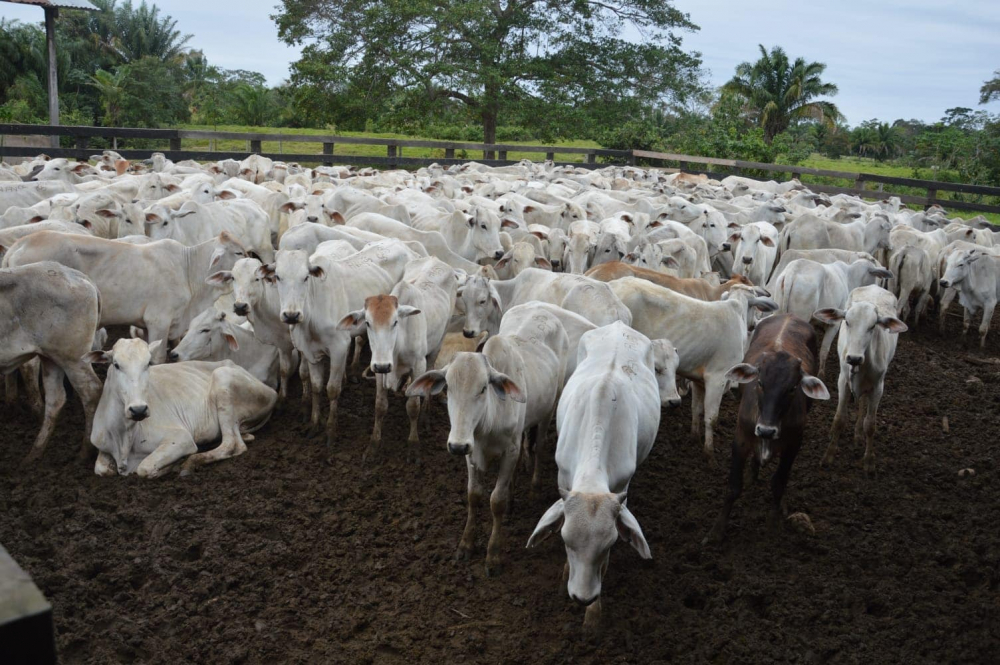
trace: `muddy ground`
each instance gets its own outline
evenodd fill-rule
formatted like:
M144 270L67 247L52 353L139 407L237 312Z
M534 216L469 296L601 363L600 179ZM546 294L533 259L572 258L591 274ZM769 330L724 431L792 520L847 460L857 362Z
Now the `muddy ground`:
M446 411L438 407L423 432L423 464L405 462L406 419L402 400L392 400L382 455L366 465L360 460L369 434L373 385L350 386L342 403L342 437L333 449L304 437L305 412L296 398L257 435L247 454L179 479L98 478L76 456L83 423L78 401L68 406L48 451L37 467L18 468L38 425L28 409L3 407L0 453L0 539L53 603L60 657L67 663L162 662L467 662L471 663L656 662L936 663L996 661L1000 648L1000 450L997 443L1000 367L964 360L1000 355L999 333L982 356L958 340L960 320L952 319L946 336L924 330L903 334L879 417L877 478L867 480L860 467L862 448L846 441L832 470L819 468L836 400L816 407L787 494L790 511L808 513L817 532L813 537L787 528L777 536L766 530L769 467L736 505L724 545L700 546L722 502L736 402L730 395L723 402L718 468L710 469L689 434L690 406L664 412L656 447L633 481L629 505L644 529L654 557L646 562L620 541L613 551L604 593L605 635L596 645L581 637L582 611L559 588L565 554L557 536L530 552L523 547L537 520L557 496L550 440L543 489L533 496L521 476L506 545L506 567L499 579L486 578L483 562L488 515L483 514L479 553L470 563L452 559L464 521L465 465L445 451ZM975 477L958 478L965 467L975 468Z

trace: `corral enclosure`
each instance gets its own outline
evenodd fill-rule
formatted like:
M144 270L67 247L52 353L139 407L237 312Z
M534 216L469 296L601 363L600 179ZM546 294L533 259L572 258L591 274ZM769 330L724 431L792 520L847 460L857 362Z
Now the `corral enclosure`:
M331 448L304 435L307 414L296 397L258 435L247 454L180 479L99 478L76 455L83 419L79 401L70 400L46 456L35 467L19 467L38 423L25 406L5 406L0 483L0 535L54 606L59 654L63 662L410 662L446 659L456 662L992 662L1000 644L997 598L1000 585L1000 489L995 435L1000 394L999 366L968 361L984 357L963 345L959 318L952 317L943 336L922 328L902 334L879 417L877 478L866 478L860 467L861 445L845 442L832 470L819 469L835 402L817 402L787 496L789 510L811 515L815 537L791 530L773 536L766 530L769 466L736 505L726 542L719 547L700 545L722 502L737 401L724 399L714 470L705 466L700 443L689 439L690 405L664 412L656 447L634 477L629 505L643 526L654 558L646 563L622 542L614 547L605 589L605 635L594 645L581 634L582 612L559 587L565 553L557 536L532 551L523 548L538 518L557 496L551 439L544 456L543 490L531 495L524 475L517 478L502 575L490 580L483 571L484 536L471 562L452 560L464 517L465 465L446 452L447 414L437 404L422 432L423 464L405 462L406 426L402 399L392 399L381 456L363 465L375 389L366 381L345 390L340 440ZM832 361L827 383L835 392L837 367ZM986 356L1000 353L996 338L987 345ZM962 468L975 468L975 477L959 478Z

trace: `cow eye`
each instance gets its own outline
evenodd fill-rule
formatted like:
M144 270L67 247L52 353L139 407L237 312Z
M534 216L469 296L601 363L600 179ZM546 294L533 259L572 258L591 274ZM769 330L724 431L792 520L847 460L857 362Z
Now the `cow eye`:
M481 229L486 230L487 230L487 226L485 225L481 225Z
M308 281L309 277L308 273L304 278L303 281L304 282Z
M484 299L479 302L480 305L484 305L486 304L486 300Z
M486 386L484 386L480 392L480 395L484 394L486 391L488 387L488 385Z
M398 321L395 321L393 324L393 328L397 327L398 325Z
M244 252L238 252L240 251L236 252L235 251L235 256L244 256Z
M206 334L210 332L210 329L203 329L199 331L199 332L203 334Z
M113 361L113 367L120 370L120 366L118 362L117 361Z

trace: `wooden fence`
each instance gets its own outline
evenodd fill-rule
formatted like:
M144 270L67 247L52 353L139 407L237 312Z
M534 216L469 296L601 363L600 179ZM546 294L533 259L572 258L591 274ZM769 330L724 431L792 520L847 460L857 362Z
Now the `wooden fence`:
M750 177L758 177L761 171L801 179L806 176L846 179L854 184L848 187L805 182L811 191L835 194L841 193L877 200L898 196L903 203L930 206L935 204L954 209L1000 213L1000 206L981 201L983 197L996 197L1000 204L1000 187L993 187L859 173L638 150L627 151L592 148L478 143L282 133L256 133L171 129L152 129L0 124L0 158L35 156L38 148L3 146L3 135L69 136L74 139L75 147L46 149L50 156L86 160L95 151L88 146L91 139L140 139L156 141L164 148L155 148L173 160L214 161L227 158L242 159L253 153L279 160L330 165L335 164L370 165L386 168L415 168L433 163L452 164L468 162L471 158L456 157L456 151L473 151L483 156L475 161L494 166L513 164L507 155L512 152L544 155L545 159L554 161L557 155L579 156L580 161L555 162L586 168L602 168L609 162L634 164L641 160L673 172L704 173L717 178L754 172ZM241 140L246 142L246 151L220 151L183 148L183 141ZM321 144L321 151L313 153L262 152L264 141ZM386 147L386 156L336 154L337 145L372 145ZM404 156L405 148L427 148L440 150L442 156L437 158ZM119 153L130 160L148 157L155 149L121 149ZM921 189L927 193L922 196L886 190L885 185ZM937 197L940 191L975 197L977 201ZM878 189L866 188L869 182Z

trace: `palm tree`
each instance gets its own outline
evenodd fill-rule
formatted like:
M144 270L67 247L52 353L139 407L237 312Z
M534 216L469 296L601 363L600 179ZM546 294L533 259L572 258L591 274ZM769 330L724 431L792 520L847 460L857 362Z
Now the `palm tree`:
M144 57L153 57L163 61L177 60L184 55L187 43L193 35L185 35L176 29L177 21L170 16L161 17L159 7L147 4L144 0L136 7L128 0L123 5L117 5L113 0L108 3L112 11L115 28L114 46L118 54L125 63L135 62Z
M264 86L256 86L245 83L241 83L232 90L231 111L239 124L259 127L268 125L273 113L273 99L270 90Z
M769 144L776 135L787 129L792 122L802 119L813 119L832 126L843 117L836 105L818 97L837 94L838 89L835 84L824 82L821 77L826 68L825 63L807 62L801 57L791 63L782 47L773 47L769 52L760 44L761 57L755 62L744 62L737 66L735 76L722 88L742 97L751 118L764 129L765 139Z
M104 112L103 124L107 126L118 126L119 119L121 114L121 107L125 94L126 77L124 68L120 68L117 72L113 74L105 70L99 70L90 78L90 85L98 90Z

